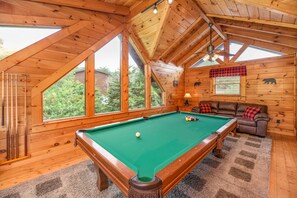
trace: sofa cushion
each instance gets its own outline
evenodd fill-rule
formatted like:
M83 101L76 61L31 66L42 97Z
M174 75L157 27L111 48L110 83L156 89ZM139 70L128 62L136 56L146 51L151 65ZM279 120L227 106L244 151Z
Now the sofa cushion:
M246 118L250 120L254 120L254 118L256 115L257 114L261 111L261 108L257 107L254 107L248 106L246 110L242 116L244 118Z
M244 118L240 117L242 118L237 118L238 124L240 125L251 126L256 127L257 125L255 121Z
M232 111L236 111L237 107L237 103L235 102L219 102L219 110L225 110Z
M248 103L238 103L237 111L236 113L236 117L242 117L243 114L248 106L255 107L260 107L261 109L260 113L267 113L267 106L265 105L252 104Z
M212 111L212 112L217 113L218 109L218 103L220 102L214 101L201 101L200 104L210 104Z
M212 111L211 107L209 103L205 103L207 104L200 104L200 112L203 113L212 113Z

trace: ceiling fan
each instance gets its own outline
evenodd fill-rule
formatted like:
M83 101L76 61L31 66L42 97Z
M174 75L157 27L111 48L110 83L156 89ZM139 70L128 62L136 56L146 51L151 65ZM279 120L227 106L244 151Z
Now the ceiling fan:
M214 62L217 58L218 60L219 56L226 56L224 55L230 56L234 56L234 54L230 54L224 51L219 49L215 49L214 45L212 43L212 38L213 24L211 23L209 23L210 33L210 43L208 47L207 48L207 53L203 58L204 61L209 61Z

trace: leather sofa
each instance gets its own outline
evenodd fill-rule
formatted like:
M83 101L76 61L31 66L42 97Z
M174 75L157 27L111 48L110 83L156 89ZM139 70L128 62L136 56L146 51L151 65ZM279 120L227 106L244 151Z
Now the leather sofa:
M228 117L235 118L237 118L238 122L237 131L251 134L263 137L265 137L267 132L267 126L270 119L268 116L267 111L267 106L265 105L252 104L244 103L233 102L211 101L201 101L200 104L202 104L209 103L211 107L212 111L212 113L207 113L209 114ZM260 107L261 109L260 113L256 114L253 121L242 117L243 114L248 106L256 107ZM200 109L199 106L196 106L192 108L192 112L199 113L200 113Z

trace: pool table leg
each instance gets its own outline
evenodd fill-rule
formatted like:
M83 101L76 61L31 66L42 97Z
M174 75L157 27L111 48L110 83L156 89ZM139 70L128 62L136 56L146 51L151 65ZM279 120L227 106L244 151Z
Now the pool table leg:
M108 178L102 170L95 164L95 167L97 175L97 185L99 190L102 191L108 188Z
M215 149L213 151L214 155L219 158L222 158L222 153L223 143L223 139L222 138L218 138L217 141L217 145Z

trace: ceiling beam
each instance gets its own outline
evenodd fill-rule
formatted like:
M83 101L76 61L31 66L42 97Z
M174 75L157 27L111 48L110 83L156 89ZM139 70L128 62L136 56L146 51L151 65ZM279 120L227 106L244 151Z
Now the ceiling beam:
M188 68L195 64L197 62L204 57L207 53L206 46L201 52L195 53L193 57L185 63L184 64L184 68ZM223 43L224 41L221 37L217 37L219 38L213 42L213 44L216 48L217 47Z
M192 6L197 12L208 24L211 23L213 24L213 28L220 36L220 37L224 39L224 40L228 38L227 37L223 31L221 30L220 26L215 23L212 18L208 17L206 14L201 8L197 2L197 0L175 0L178 2L182 5L186 2Z
M290 4L277 0L233 0L236 2L254 6L259 7L272 11L287 15L291 15L292 16L297 17L297 1L291 1L295 3L294 4Z
M182 56L176 61L176 65L181 65L191 58L194 54L201 51L206 48L209 44L210 40L209 39L209 34L206 34L206 35L199 40L198 40L196 44L191 48ZM215 40L220 36L216 33L214 33L213 38L213 40Z
M282 22L272 21L257 19L241 17L229 16L221 15L211 14L207 14L207 16L212 17L226 19L234 20L239 21L251 22L260 24L264 24L268 25L284 27L297 29L297 24L284 23Z
M143 0L143 1L135 6L132 6L130 9L130 13L128 17L128 21L130 21L136 16L142 12L146 9L151 6L157 2L157 0Z
M162 52L162 53L155 59L160 60L164 57L179 43L184 39L185 39L186 35L187 37L190 32L196 31L197 25L201 22L202 18L201 17L197 19L196 19L192 25L187 29L186 30L182 35L173 41L171 45L167 47L167 49Z
M293 29L289 28L282 27L276 26L267 25L248 22L243 22L231 20L223 19L216 18L215 21L217 24L225 26L239 28L247 30L253 30L265 33L287 36L295 38L297 38L297 31Z
M166 62L164 63L168 63L178 57L185 49L189 47L189 45L197 40L198 40L202 37L209 31L208 24L207 24L203 22L204 24L200 26L199 25L199 29L191 34L189 37L184 40L183 41L176 49L169 54L164 61Z
M139 38L138 37L135 33L132 26L128 27L128 29L129 35L132 41L132 43L140 55L143 60L145 64L148 64L150 60L149 57L148 53L146 49L143 45Z
M159 45L160 40L162 36L164 33L165 28L168 23L166 23L167 20L172 7L171 6L169 3L165 2L165 6L159 23L159 28L156 33L154 41L152 43L153 48L150 59L151 58L152 60L155 55L155 53Z
M234 63L245 50L250 46L251 42L245 42L244 44L237 52L231 59L229 62Z
M251 30L249 31L243 30L239 28L223 27L223 31L227 34L229 35L233 35L252 39L280 45L297 49L297 39L292 38L283 36L270 34L266 33L259 32Z
M70 7L83 9L88 10L97 11L101 12L114 14L126 16L130 14L130 11L128 7L114 4L98 0L51 0L25 0L27 1L43 3L51 4L55 5L64 6Z
M278 45L271 43L260 41L254 39L244 38L239 36L229 35L228 37L229 39L237 42L246 43L251 43L249 44L257 47L271 50L282 53L290 55L296 53L296 49L283 46L279 45Z

